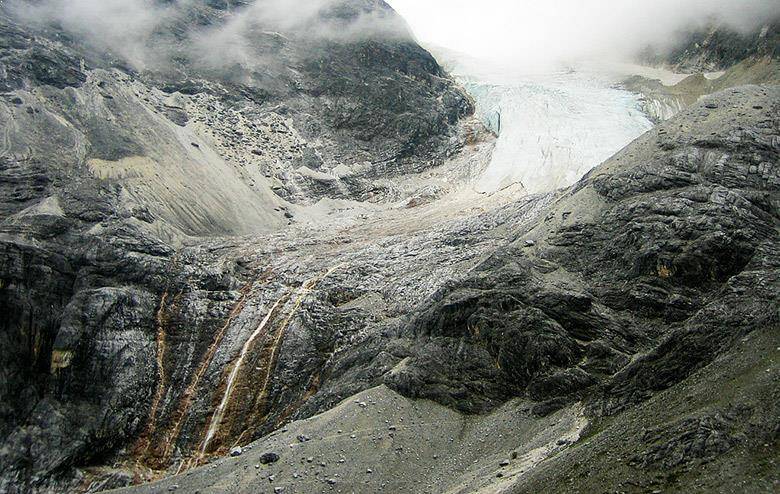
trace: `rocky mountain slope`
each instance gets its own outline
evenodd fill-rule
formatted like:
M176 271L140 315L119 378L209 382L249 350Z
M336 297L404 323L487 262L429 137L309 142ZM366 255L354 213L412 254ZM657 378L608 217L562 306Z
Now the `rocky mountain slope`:
M487 196L471 190L492 153L491 137L471 116L471 102L408 33L401 20L381 0L317 1L290 20L262 7L275 2L209 2L159 2L143 38L115 37L70 17L29 15L40 2L2 4L2 145L0 173L0 325L0 492L92 492L162 479L137 491L230 492L534 492L540 484L563 491L730 491L734 479L753 490L770 492L777 486L778 304L778 156L780 152L779 87L750 85L713 96L645 135L569 189L517 198L510 190ZM729 390L713 396L711 385Z
M536 492L540 489L562 492L737 492L772 492L777 486L777 404L779 370L777 211L780 89L747 87L719 94L652 131L565 191L530 198L481 217L479 224L494 224L476 238L495 237L485 251L462 221L443 225L466 243L451 245L447 258L464 266L430 296L405 300L403 315L376 313L377 307L392 308L397 295L379 291L323 311L342 316L369 313L349 345L334 352L303 410L345 397L361 387L380 386L349 398L327 413L290 425L250 446L240 458L227 459L134 491L254 492L257 488L280 492ZM372 284L374 273L360 274L367 261L345 246L331 253L319 272L339 263L311 298L312 328L332 328L317 307L331 290L350 293ZM400 258L382 272L383 286L405 287L411 282ZM529 218L524 224L496 223L498 213ZM481 253L474 264L459 259L464 251ZM268 463L270 452L280 458ZM497 236L509 227L510 236Z
M472 110L470 101L448 79L431 56L414 43L402 23L382 1L323 2L319 11L297 12L298 25L274 18L261 4L206 2L157 3L153 24L133 25L118 44L109 35L122 26L87 18L90 25L66 15L45 17L57 7L49 2L4 2L0 18L3 97L0 106L3 135L1 162L2 259L0 277L2 324L2 397L0 491L60 490L79 481L79 468L105 462L116 453L157 469L170 467L175 458L198 451L204 421L213 409L212 396L239 340L247 339L259 322L251 315L267 309L262 299L319 274L294 265L289 279L265 265L259 278L240 261L208 253L216 247L183 247L216 236L285 231L291 246L310 241L295 226L347 210L342 216L358 218L379 202L402 202L447 187L409 177L435 166L480 135L465 122ZM260 424L266 431L295 410L306 391L290 383L293 394L275 406L275 420L265 419L263 404L257 402L258 422L246 421L246 431ZM322 364L333 335L324 335L300 364L311 370ZM284 240L261 239L258 252L277 250ZM269 383L278 355L272 354L265 367ZM263 280L281 284L269 292L263 288ZM311 25L329 29L312 33ZM300 296L290 293L291 306Z
M111 51L112 45L83 36L81 26L70 27L67 18L46 23L26 2L6 3L2 20L5 114L8 132L6 156L23 156L33 148L37 160L59 165L61 174L72 180L71 167L88 168L85 179L121 185L125 193L112 201L154 233L174 241L183 237L270 231L285 225L296 206L324 198L369 199L396 198L401 194L382 179L402 172L423 171L463 144L453 125L473 111L470 102L453 86L430 55L415 44L399 19L385 6L371 17L371 25L353 33L310 32L310 23L346 30L363 19L361 12L377 2L351 2L341 10L323 11L316 19L303 16L300 25L277 26L250 5L229 9L213 2L180 2L158 12L160 19L146 38L135 40L132 55ZM6 211L11 215L30 203L19 200ZM32 126L40 135L16 137ZM63 148L70 150L66 163L61 155ZM284 35L273 28L291 30ZM48 181L56 170L47 170Z

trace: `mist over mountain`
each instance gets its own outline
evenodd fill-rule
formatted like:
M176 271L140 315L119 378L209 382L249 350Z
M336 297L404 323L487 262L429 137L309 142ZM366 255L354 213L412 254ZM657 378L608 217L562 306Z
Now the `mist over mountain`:
M405 16L422 42L446 47L472 55L531 70L535 68L587 60L628 60L648 45L656 45L665 49L677 43L686 31L706 25L715 17L741 32L751 31L769 19L780 17L780 7L773 0L692 0L681 2L672 0L644 1L597 0L541 2L502 0L487 0L483 2L434 0L423 2L408 0L392 0L391 4Z
M96 50L113 52L137 68L157 67L171 62L171 57L185 55L206 64L222 65L232 63L247 63L262 64L262 60L254 60L252 46L254 42L253 31L281 31L301 37L345 43L367 38L408 39L410 35L404 21L392 13L388 7L371 0L354 0L347 2L332 0L316 0L300 3L278 0L211 2L210 8L217 7L223 19L208 18L200 1L192 0L163 1L159 0L45 0L38 2L11 0L6 5L9 12L24 23L37 28L55 27L71 37L85 42Z

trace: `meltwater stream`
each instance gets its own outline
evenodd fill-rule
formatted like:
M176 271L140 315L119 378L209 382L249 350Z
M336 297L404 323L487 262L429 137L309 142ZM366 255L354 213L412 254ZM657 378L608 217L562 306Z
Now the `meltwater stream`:
M487 63L461 62L450 57L448 69L458 78L477 103L478 113L493 131L499 134L492 161L476 187L482 192L493 192L520 183L528 193L543 192L573 184L587 172L607 159L653 126L640 109L639 96L616 87L616 77L594 71L569 70L539 74L518 74L514 71Z

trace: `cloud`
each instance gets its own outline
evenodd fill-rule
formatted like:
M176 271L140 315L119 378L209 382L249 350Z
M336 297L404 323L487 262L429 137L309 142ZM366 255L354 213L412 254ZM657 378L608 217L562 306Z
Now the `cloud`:
M256 60L259 35L293 35L299 38L340 42L349 42L372 38L395 39L411 39L411 34L407 24L392 10L372 1L312 0L305 2L291 2L287 0L257 0L256 2L230 16L223 24L195 32L192 36L198 55L217 64L240 63L246 65Z
M209 25L200 25L194 20L204 5L204 0L65 0L9 0L8 7L19 19L36 26L54 25L95 48L113 53L139 69L167 63L172 55L184 53L194 60L214 68L225 67L233 64L256 65L266 61L257 50L263 39L274 32L308 39L323 39L336 42L349 42L369 38L412 39L407 24L383 2L376 0L258 0L227 8ZM170 32L181 27L184 21L184 32L175 48L172 43Z
M410 23L416 35L423 41L476 56L506 60L514 59L519 64L529 64L552 60L564 61L571 59L615 57L629 57L645 45L667 43L685 26L704 23L714 15L726 20L735 28L746 30L771 17L780 15L780 3L776 0L553 0L547 1L527 0L388 0Z
M407 24L380 0L285 0L227 1L228 7L207 26L196 22L205 0L7 0L5 5L26 22L38 25L57 25L70 35L84 40L97 50L111 52L139 70L169 64L173 56L184 55L211 68L222 68L237 64L247 67L255 67L272 61L262 49L274 32L302 38L347 42L370 38L411 39ZM668 43L681 28L692 23L700 23L717 14L739 29L747 29L772 15L780 15L780 4L775 0L387 0L411 23L420 40L477 56L511 62L518 66L588 58L625 58L647 45ZM177 33L178 39L173 41L171 33Z
M25 22L38 26L57 25L71 35L83 39L92 45L112 52L137 65L142 65L149 56L145 44L156 28L164 22L172 14L170 6L163 6L147 0L48 0L32 3L18 0L9 2L9 9Z

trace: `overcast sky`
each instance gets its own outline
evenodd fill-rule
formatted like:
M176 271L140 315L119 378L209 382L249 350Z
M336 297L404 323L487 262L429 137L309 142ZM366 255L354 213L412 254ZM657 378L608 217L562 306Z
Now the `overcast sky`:
M518 62L551 59L591 58L609 56L626 56L649 42L661 42L670 38L674 32L687 23L700 22L709 15L717 14L728 19L735 25L742 27L757 24L756 20L780 14L780 0L386 0L405 17L420 40L480 57L515 58Z

